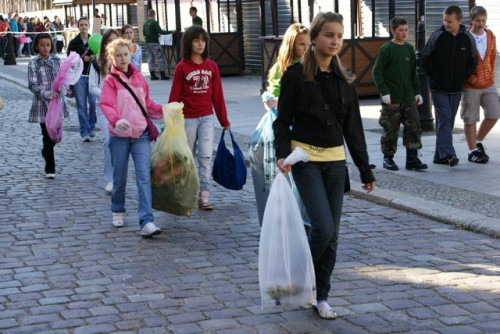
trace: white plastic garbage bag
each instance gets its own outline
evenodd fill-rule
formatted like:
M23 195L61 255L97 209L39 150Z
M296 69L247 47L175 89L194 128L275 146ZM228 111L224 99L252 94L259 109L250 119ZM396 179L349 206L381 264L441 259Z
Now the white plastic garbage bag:
M259 246L259 283L262 307L269 307L277 305L293 307L308 306L315 304L316 289L313 262L304 226L297 203L289 183L284 174L278 173L272 185L264 214Z

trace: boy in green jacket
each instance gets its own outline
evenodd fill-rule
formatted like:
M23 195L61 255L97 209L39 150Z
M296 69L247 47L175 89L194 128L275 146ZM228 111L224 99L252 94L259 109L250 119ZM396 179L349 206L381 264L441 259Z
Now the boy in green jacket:
M162 30L159 25L155 18L156 15L155 10L151 9L148 12L148 20L144 24L143 28L143 32L145 37L145 44L144 46L147 53L148 63L148 67L150 72L150 76L151 80L157 80L159 79L155 74L154 70L155 66L155 62L157 62L159 67L161 80L169 80L169 77L165 75L165 63L163 50L159 42L159 34L168 34L173 33L170 31Z
M375 62L372 75L381 96L382 106L379 122L383 129L383 133L381 137L381 150L384 155L383 167L388 170L399 170L398 166L393 159L396 152L400 126L401 122L404 126L403 139L403 145L407 148L406 169L419 171L429 168L419 160L417 150L422 147L421 140L422 130L420 124L417 106L423 103L418 77L416 71L416 60L414 48L406 41L408 37L408 25L405 19L396 17L391 20L390 27L393 39L383 45L380 49Z

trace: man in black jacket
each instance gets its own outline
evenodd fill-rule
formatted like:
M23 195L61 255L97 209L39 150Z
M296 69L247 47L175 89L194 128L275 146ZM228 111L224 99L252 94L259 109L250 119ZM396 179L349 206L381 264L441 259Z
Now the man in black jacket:
M444 10L442 27L434 32L429 39L424 49L422 57L422 65L429 79L436 119L436 149L433 162L437 164L446 164L452 167L458 164L459 160L456 155L453 145L452 133L456 114L460 103L462 87L467 78L474 72L477 65L477 52L473 38L462 23L463 14L460 7L453 5Z

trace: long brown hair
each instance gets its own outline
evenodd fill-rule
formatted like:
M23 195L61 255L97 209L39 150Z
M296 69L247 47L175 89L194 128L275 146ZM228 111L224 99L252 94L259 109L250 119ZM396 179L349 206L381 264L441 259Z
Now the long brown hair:
M116 37L120 37L120 34L114 29L108 29L103 35L100 47L97 62L97 66L98 64L100 74L104 77L108 74L111 66L109 60L107 56L106 48L109 43L110 38L112 35L116 35Z
M311 42L317 37L323 25L328 22L335 22L340 23L343 27L343 17L340 13L326 12L321 12L316 15L311 23L309 34ZM302 58L305 80L308 81L315 81L314 78L319 69L318 65L315 58L312 42L308 47ZM337 54L336 56L332 57L331 65L339 74L342 77L349 82L354 81L354 75L347 73L341 63L340 59Z
M280 78L282 76L287 67L291 65L292 61L298 57L294 53L294 49L295 41L298 35L305 34L309 32L308 28L303 25L299 23L294 23L289 26L284 35L278 54L275 64L272 66L278 66ZM274 71L269 71L270 74Z
M204 39L206 43L205 48L201 56L203 59L207 59L209 56L209 50L208 52L209 46L210 38L208 34L202 27L193 25L185 30L181 38L181 55L183 59L191 59L192 53L192 40L201 38Z
M129 24L125 24L121 29L121 32L120 30L122 37L125 34L126 30L131 29L133 30L133 26Z

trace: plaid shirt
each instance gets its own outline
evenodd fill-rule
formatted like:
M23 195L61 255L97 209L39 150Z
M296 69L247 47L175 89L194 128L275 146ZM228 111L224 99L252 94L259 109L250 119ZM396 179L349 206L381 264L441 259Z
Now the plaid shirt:
M47 93L51 91L51 85L55 79L61 65L60 59L56 56L50 55L48 59L45 61L38 55L30 61L28 67L28 86L30 90L34 95L30 112L28 122L33 123L45 123L45 117L46 117L50 100L46 98ZM59 97L61 102L64 117L69 117L68 108L64 97L62 93L59 93Z

